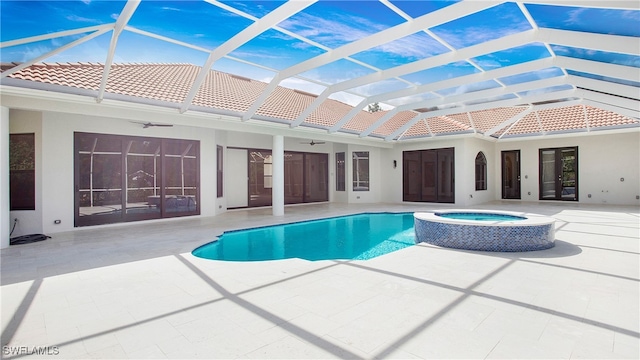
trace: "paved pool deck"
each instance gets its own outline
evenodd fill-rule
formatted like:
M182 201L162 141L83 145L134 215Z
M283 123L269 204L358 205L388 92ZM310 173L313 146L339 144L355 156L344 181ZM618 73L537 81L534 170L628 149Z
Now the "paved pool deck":
M188 218L79 229L72 232L50 234L53 238L40 243L12 246L1 251L1 313L3 358L89 359L160 358L252 359L362 358L513 359L640 359L640 208L632 206L597 206L569 203L494 202L471 208L529 212L556 218L556 246L549 250L520 253L497 253L456 250L421 244L367 261L309 261L297 259L247 263L204 260L190 255L191 250L226 230L371 211L426 211L448 207L430 204L411 205L383 204L353 205L330 203L286 207L284 217L272 217L270 209L234 210L215 217Z

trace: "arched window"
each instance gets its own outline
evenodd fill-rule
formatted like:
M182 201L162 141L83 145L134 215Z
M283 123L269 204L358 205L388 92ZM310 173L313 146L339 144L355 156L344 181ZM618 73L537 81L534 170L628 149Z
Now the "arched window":
M487 161L485 156L483 152L479 152L475 159L475 190L487 190Z

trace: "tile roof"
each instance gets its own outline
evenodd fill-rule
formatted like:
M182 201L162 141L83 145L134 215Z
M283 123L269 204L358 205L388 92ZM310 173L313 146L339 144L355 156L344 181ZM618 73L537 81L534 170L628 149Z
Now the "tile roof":
M185 99L201 68L195 65L178 63L180 64L112 64L105 91L109 93L181 104ZM498 131L492 136L536 134L563 131L581 131L588 128L598 128L638 124L638 120L626 117L606 110L584 105L574 105L535 111ZM217 71L210 70L192 102L196 106L241 114L247 111L265 89L266 83ZM453 114L428 118L418 121L402 134L399 138L423 137L473 131L483 133L498 126L525 110L527 106L516 106ZM97 63L38 63L9 75L10 78L95 91L99 89L105 65ZM256 112L256 116L281 122L291 122L297 119L304 110L316 100L316 96L305 92L278 86ZM301 124L330 129L354 108L350 105L328 98L308 116ZM389 112L383 111L372 113L361 110L342 127L343 132L363 132ZM421 113L413 111L400 111L374 130L370 135L379 137L391 134ZM3 72L17 64L2 64Z

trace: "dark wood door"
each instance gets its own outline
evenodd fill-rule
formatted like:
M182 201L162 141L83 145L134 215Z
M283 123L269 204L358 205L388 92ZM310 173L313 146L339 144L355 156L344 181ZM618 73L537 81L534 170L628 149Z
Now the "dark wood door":
M501 157L502 163L502 199L521 199L521 189L520 166L520 150L513 150L509 151L502 151Z

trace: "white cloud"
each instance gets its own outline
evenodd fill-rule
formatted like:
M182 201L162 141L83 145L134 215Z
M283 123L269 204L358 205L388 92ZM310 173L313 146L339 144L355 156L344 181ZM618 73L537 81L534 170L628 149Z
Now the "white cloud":
M319 17L305 13L301 13L280 23L280 26L294 32L299 35L312 39L317 42L329 46L337 46L357 40L366 36L375 31L382 30L384 27L380 24L372 22L364 18L352 15L338 14L334 14L329 18Z

